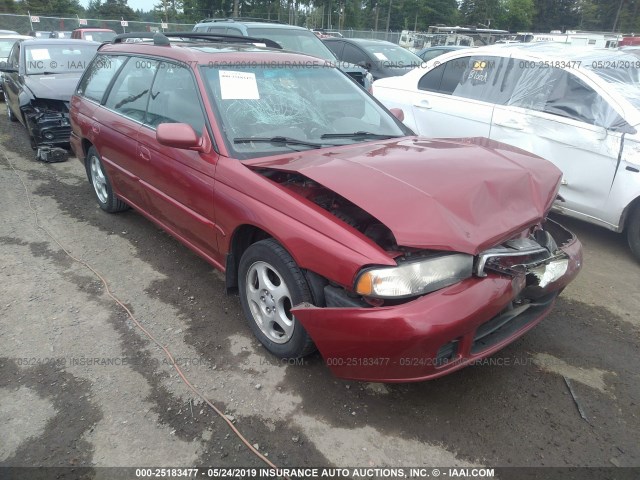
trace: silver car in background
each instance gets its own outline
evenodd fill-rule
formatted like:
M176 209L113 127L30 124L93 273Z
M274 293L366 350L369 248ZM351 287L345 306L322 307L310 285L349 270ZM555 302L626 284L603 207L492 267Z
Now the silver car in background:
M485 47L445 54L401 77L387 78L374 82L373 93L387 108L401 108L404 112L404 122L418 134L431 137L487 137L536 154L552 162L562 170L563 178L554 210L626 234L633 254L640 260L640 58L634 54L612 49L577 48L560 44L539 43Z
M8 58L10 52L15 42L21 39L31 39L32 37L16 34L18 33L4 33L0 30L0 68L6 65ZM2 93L2 74L0 71L0 93ZM5 32L11 32L10 30Z

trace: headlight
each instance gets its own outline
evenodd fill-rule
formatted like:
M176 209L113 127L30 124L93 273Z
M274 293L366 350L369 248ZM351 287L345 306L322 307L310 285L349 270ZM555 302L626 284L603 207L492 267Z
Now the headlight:
M459 282L472 276L473 260L472 255L458 254L445 254L440 256L403 263L396 267L385 267L366 270L359 275L356 281L355 290L359 295L382 298L398 298L415 296L425 294Z

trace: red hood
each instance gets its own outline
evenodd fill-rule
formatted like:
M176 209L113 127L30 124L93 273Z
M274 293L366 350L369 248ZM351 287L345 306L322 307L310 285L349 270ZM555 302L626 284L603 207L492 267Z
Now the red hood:
M550 163L524 151L498 142L482 138L448 140L411 138L314 151L245 162L250 167L263 167L302 174L354 203L384 223L393 233L400 246L448 250L474 254L497 244L542 220L556 197L561 172Z

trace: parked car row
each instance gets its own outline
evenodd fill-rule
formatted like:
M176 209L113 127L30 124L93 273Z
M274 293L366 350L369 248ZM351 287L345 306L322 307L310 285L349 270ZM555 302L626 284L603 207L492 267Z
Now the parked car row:
M554 163L564 174L554 210L626 234L631 251L640 260L640 86L640 62L637 56L624 51L585 49L555 44L525 44L497 46L451 52L404 76L384 79L374 83L373 93L387 108L403 108L405 123L418 134L430 137L485 137L530 151Z
M279 49L266 33L259 38L197 31L190 34L139 34L141 42L125 43L135 35L121 35L111 44L81 43L98 51L79 79L69 106L70 146L83 165L99 206L110 214L133 207L224 273L228 290L237 290L247 322L258 340L274 355L285 358L303 357L318 348L333 372L340 377L386 382L426 380L453 372L504 347L532 328L549 313L559 293L575 278L581 267L581 244L573 234L547 218L560 186L561 172L554 165L524 150L484 138L434 139L418 136L400 121L403 111L387 109L351 77L324 59ZM24 40L9 57L33 61L36 40Z

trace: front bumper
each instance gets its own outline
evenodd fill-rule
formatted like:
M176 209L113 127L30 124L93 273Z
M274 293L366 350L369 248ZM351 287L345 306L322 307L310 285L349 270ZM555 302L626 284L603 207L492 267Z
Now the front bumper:
M475 277L401 305L388 307L356 308L320 308L304 304L293 309L294 314L313 339L333 374L343 378L380 382L408 382L432 379L450 373L496 352L521 336L541 321L550 311L558 294L577 276L582 264L582 246L574 235L564 230L570 237L559 247L568 267L561 276L541 287L537 285L526 286L532 276L525 274L514 276L490 272L484 278Z
M46 111L42 111L32 108L22 108L25 116L28 131L34 143L33 147L44 146L68 145L70 141L71 127L69 120L69 116L67 112Z

